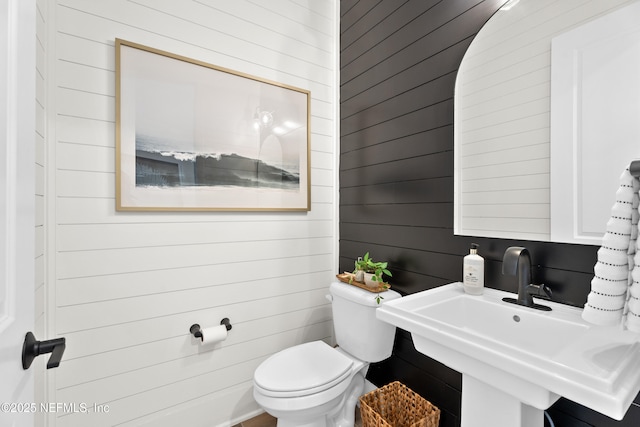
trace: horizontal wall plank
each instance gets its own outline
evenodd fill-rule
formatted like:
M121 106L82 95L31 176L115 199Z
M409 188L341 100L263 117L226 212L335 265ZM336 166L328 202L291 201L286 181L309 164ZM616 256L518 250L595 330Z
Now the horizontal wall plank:
M466 254L468 250L467 244L461 238L460 241L451 239L453 230L437 226L413 226L409 224L385 225L374 223L370 224L359 222L348 224L341 233L341 241L350 241L357 242L362 241L381 246L387 244L404 248L452 254ZM341 253L341 257L349 257L353 259L362 254L346 252L346 248Z
M340 170L348 170L383 162L384 161L392 161L433 154L449 149L449 145L445 143L452 134L453 130L452 126L446 126L411 135L410 135L393 140L343 153L340 159Z
M97 222L112 223L166 223L200 221L254 221L256 216L268 220L308 221L332 219L332 209L326 202L313 204L313 196L314 192L312 187L312 208L310 212L256 212L240 213L218 212L214 214L210 212L192 212L182 213L166 212L162 213L156 212L115 212L115 197L91 199L71 197L59 197L56 202L61 212L57 218L59 224L88 224Z
M414 19L427 12L436 4L436 0L423 1L418 4L412 4L408 0L392 2L379 2L369 10L364 10L364 7L370 7L370 4L359 6L359 8L350 12L352 16L359 15L357 21L350 23L346 16L341 21L346 21L341 31L341 53L344 57L357 58L366 53L370 46L382 43L396 32L402 29L408 19Z
M415 204L397 205L360 205L344 206L340 208L340 215L344 218L342 222L346 224L350 222L358 224L398 225L419 226L423 226L431 221L433 225L439 225L446 224L453 235L453 222L451 217L453 213L453 205L441 203L436 204L420 203ZM420 219L415 215L420 215Z
M332 280L331 269L332 260L329 254L258 260L253 259L232 263L219 263L207 265L112 275L106 275L60 280L57 296L57 303L59 307L163 293L183 291L191 289L210 287L220 287L219 293L233 295L239 292L246 292L257 298L278 294L290 288L290 292L306 289L313 283L313 288L325 286ZM263 286L266 280L274 280L270 287Z
M492 136L503 137L510 135L512 137L516 135L520 136L524 133L530 131L537 132L543 129L548 129L549 115L549 110L531 115L521 118L499 123L493 129L485 127L465 133L465 139L477 141L488 141Z
M341 62L348 62L347 66L341 67L341 88L346 91L343 96L347 98L361 92L364 88L378 83L416 64L422 59L442 50L443 44L452 45L475 34L475 30L470 30L469 23L490 12L496 6L490 1L481 2L474 7L464 0L454 0L445 3L441 2L417 19L408 22L401 30L394 33L392 37L387 38L384 43L380 43L375 50L370 50L365 54L350 62L343 58ZM468 9L469 13L461 13Z
M549 154L548 145L544 144L539 144L525 147L517 153L512 153L507 150L496 154L501 157L499 161L489 159L492 155L482 155L474 156L472 161L467 162L467 158L461 159L460 163L466 163L468 168L464 174L464 180L471 180L491 178L500 176L505 177L510 177L522 175L522 167L526 167L530 170L529 175L533 175L543 173L549 171Z
M442 78L457 70L461 58L471 41L467 39L446 50L438 52L413 66L381 82L342 101L340 110L341 118L348 118L359 112L366 111L370 108L377 106L386 100L401 95L410 95L406 92L437 81L441 84L450 84L450 82L443 83ZM433 100L423 99L423 102L433 103Z
M506 150L533 145L539 145L549 143L549 137L548 128L540 128L526 132L526 138L520 138L518 134L505 135L489 140L478 141L477 143L470 143L465 145L463 156L467 155L471 157L476 155L480 155L491 152L500 152Z
M465 136L467 132L472 132L495 126L499 127L502 123L517 120L524 120L532 116L537 116L542 112L546 112L550 111L550 97L538 97L531 100L523 99L519 96L517 107L508 102L503 103L503 105L499 105L497 109L492 111L485 108L482 115L475 115L464 121L463 125L459 127L459 132L461 137Z
M341 143L340 147L341 153L352 151L361 147L373 145L388 141L394 140L428 131L440 127L451 126L453 123L453 102L451 99L446 101L429 106L422 109L405 115L388 122L384 122L341 137Z
M67 28L60 28L56 34L56 54L57 60L77 64L81 66L91 67L108 71L115 72L115 40L94 40L77 35Z
M376 125L427 107L432 104L447 100L451 96L447 88L455 84L455 74L451 73L429 82L408 92L403 93L371 107L363 111L341 120L341 134L346 135L355 132L361 129ZM391 115L388 111L392 111Z
M317 152L329 154L333 154L336 150L335 144L335 140L333 138L336 132L331 132L331 135L323 135L313 131L312 128L312 133L311 144L312 152ZM315 167L315 165L312 160L312 167Z
M59 416L56 421L56 425L66 427L82 427L88 425L99 427L105 427L126 422L154 413L171 406L175 407L181 404L187 404L192 400L251 380L245 373L254 370L263 359L255 359L250 361L242 362L219 371L215 371L184 380L178 387L169 385L160 386L145 393L132 394L120 399L111 401L100 401L100 405L109 405L109 417L99 412L77 413L69 413ZM93 399L101 393L84 394L84 398L93 405ZM130 383L123 381L113 386L125 391ZM73 399L71 394L58 392L68 399ZM77 395L83 395L79 391ZM156 377L161 374L156 373Z
M174 427L178 425L184 425L193 426L205 419L211 425L223 427L229 425L235 425L252 417L264 413L252 397L253 381L251 380L225 389L219 392L208 394L190 401L181 405L181 410L176 410L173 406L163 408L151 414L143 416L131 422L124 423L121 427L139 427L143 426L156 427ZM216 410L212 411L213 406Z
M461 191L465 193L479 192L480 193L491 191L506 191L550 189L549 175L543 173L526 175L524 174L510 176L505 171L505 175L510 177L506 183L504 179L493 177L465 181L461 182Z
M434 203L450 203L452 202L449 190L451 188L453 180L451 177L438 177L434 178L419 179L408 181L400 181L388 183L374 184L363 186L354 185L344 188L340 195L342 205L345 207L356 205L366 205L389 204L393 203L400 204L412 204L429 202ZM353 218L346 221L354 222Z
M67 143L61 141L57 147L57 156L56 160L58 168L67 171L73 170L89 172L95 172L115 174L115 151L114 147L80 143ZM115 179L112 174L111 179Z
M533 218L527 217L523 218L509 217L473 217L462 217L466 225L465 230L482 235L481 232L485 232L493 230L498 230L507 235L511 234L512 236L520 230L524 229L529 230L532 235L539 235L541 240L547 236L550 225L550 218ZM517 210L511 210L512 215Z
M332 8L331 2L325 1L316 1L316 7L307 2L302 4L284 0L274 0L267 9L260 1L237 2L230 7L216 8L219 3L214 0L198 0L198 2L209 6L226 15L234 17L238 21L245 20L254 25L248 28L263 26L265 21L269 21L273 25L270 25L271 31L276 32L283 38L304 40L306 44L311 47L319 46L326 51L331 51L333 47L331 41L333 34L333 16L330 12ZM292 23L297 23L302 25L310 31L302 32L297 28L293 32ZM228 33L238 32L236 28L230 27ZM155 4L153 0L144 0L149 4ZM255 13L256 5L261 13ZM324 43L317 41L318 37L323 39ZM261 36L255 39L262 40ZM304 49L303 45L298 49Z
M342 170L340 174L341 183L346 187L359 186L367 184L374 185L388 183L439 178L451 176L450 167L453 163L453 151L441 152L431 155L405 159L393 162L389 162L377 164L350 170Z
M341 206L340 212L343 219L342 223L389 225L420 226L435 226L444 224L448 226L450 233L453 234L452 227L452 218L449 214L453 212L453 204L438 204L420 203L418 204L396 205L363 205ZM427 218L433 218L426 222L426 220L418 220L420 214Z
M73 89L101 95L111 96L115 96L115 71L109 70L72 62L59 60L56 64L56 74L58 77L58 86L65 88L73 88Z
M93 93L72 89L59 87L56 95L59 99L57 112L58 114L95 120L99 120L109 122L115 122L115 97L112 95L105 95Z
M303 75L305 79L326 84L331 81L331 72L324 65L317 65L302 61L288 55L276 54L254 43L247 43L223 33L217 33L207 28L189 23L130 2L121 2L116 10L111 3L92 5L92 13L82 11L83 4L77 0L65 0L64 5L58 8L59 26L74 26L73 34L102 42L114 39L118 37L220 66L251 74L260 71L260 77L296 86L297 78L289 77ZM191 47L182 45L179 51L175 42L168 41L184 39L184 34L189 34ZM141 21L145 22L146 32L141 33L136 24ZM218 49L207 48L207 43L216 43ZM239 58L237 52L242 52L243 58L251 58L248 60ZM163 34L162 44L158 38L157 34ZM204 50L208 51L207 57L203 57Z
M335 161L333 153L328 153L320 151L311 151L311 167L314 169L328 170L333 172L335 168ZM332 182L317 181L319 182L313 182L312 185L319 188L324 187L331 187Z
M258 46L265 50L272 51L279 55L292 56L291 52L296 52L295 58L311 63L320 64L330 64L332 60L331 31L332 31L331 20L310 12L307 8L301 7L287 1L277 0L270 1L269 7L264 7L259 3L238 2L230 7L221 8L217 2L205 0L195 1L191 8L186 9L180 4L170 0L137 0L133 2L145 7L140 10L149 12L160 11L174 20L178 15L188 29L194 24L206 29L218 37L230 40L222 50L231 50L235 47L245 51L250 51L247 47L234 44L239 43ZM259 20L254 19L254 14L250 12L257 8L263 12L262 19L273 20L268 28ZM301 25L307 31L300 31Z
M56 131L58 139L62 145L60 149L72 149L65 144L73 143L81 145L94 145L100 147L108 147L115 149L116 134L115 131L115 122L96 120L87 120L80 117L66 116L62 115L57 117L56 124ZM115 166L108 168L103 167L103 170L115 171ZM83 161L92 161L93 159L83 158ZM94 155L100 153L94 151ZM58 160L62 160L58 155ZM116 162L113 156L113 162Z
M70 62L115 72L115 38L129 39L142 44L153 43L155 39L151 37L142 40L141 33L134 32L128 37L120 31L115 31L108 38L90 39L87 36L61 32L57 33L57 44L56 49L60 61ZM249 73L255 76L288 84L297 87L304 88L311 91L312 99L326 103L330 103L333 96L330 82L319 82L311 81L289 74L282 76L278 74L273 74L273 70L260 68ZM189 44L172 42L169 46L161 48L163 50L212 64L241 72L247 72L237 64L245 64L234 62L230 64L216 62L217 57L211 57L211 49L198 49Z
M59 197L73 197L108 198L115 199L115 173L95 171L71 170L65 170L59 169L57 173L57 182L59 187L58 194ZM319 169L311 168L310 181L312 186L311 197L313 202L315 202L314 198L313 183L317 182L326 187L328 182L332 182L333 171L326 169ZM84 167L80 164L76 164L74 168L78 169ZM107 166L103 161L102 166Z
M467 198L465 194L465 205L475 205L492 204L496 205L505 204L505 200L509 200L510 204L532 204L530 203L543 204L549 200L548 196L551 188L546 187L544 188L505 190L501 190L498 194L497 192L491 193L483 192L469 193Z
M120 324L174 314L183 313L237 303L239 298L246 298L246 294L239 297L235 294L216 299L216 287L207 288L190 289L179 293L161 293L129 298L125 300L110 300L87 304L59 307L56 321L60 323L59 330L63 333ZM326 288L308 290L304 293L293 293L291 298L309 299L315 301L317 305L324 303L323 299L326 295ZM287 278L283 277L276 279L267 279L262 282L266 286L273 286L280 281L294 280L299 281L300 277ZM283 310L288 306L284 303L277 302L276 306ZM265 296L257 299L264 300Z
M538 69L528 69L528 73L522 76L515 76L507 81L502 83L498 86L488 87L479 87L467 92L468 86L463 80L458 82L461 93L465 93L464 103L460 103L460 113L465 117L476 119L479 123L481 117L493 114L497 111L508 113L510 107L518 106L527 102L539 102L539 106L544 110L549 110L550 83L548 79L550 72L549 66ZM466 123L460 122L461 129L465 129ZM487 106L487 101L491 101L491 108Z
M156 246L204 244L235 242L250 242L270 240L309 239L328 237L332 236L333 230L332 220L310 222L298 221L293 222L281 221L245 221L241 223L227 222L204 222L165 224L95 224L61 226L63 236L59 241L58 250L65 252L70 251L78 251L131 248L140 248ZM82 239L83 236L91 236L91 239Z
M470 206L462 205L462 216L471 220L495 219L499 218L506 219L510 218L531 219L548 219L549 215L549 205L544 203L540 204L527 203L511 205L505 197L504 204L495 205L483 204Z
M222 244L197 244L139 248L127 248L69 252L61 252L58 256L58 277L61 279L109 274L116 274L191 266L195 266L243 261L249 259L270 259L295 257L303 255L315 255L326 253L326 248L330 247L331 238L326 237L314 238L312 242L301 239L291 239L275 241L226 242ZM110 263L105 263L104 259L109 259Z
M114 199L115 206L115 172L109 172L84 171L76 170L67 170L59 169L56 175L56 181L58 188L58 197L78 197L109 198ZM80 163L76 168L83 167Z
M340 31L341 35L347 32L350 27L364 16L377 4L381 3L381 0L377 0L376 2L361 2L358 0L346 0L340 4Z
M335 25L335 20L334 19L340 8L335 6L331 0L321 0L314 2L308 2L305 0L291 0L292 2L302 6L304 8L310 13L318 14L320 16L331 20L332 25Z
M313 121L311 129L313 133L320 135L333 135L333 129L329 130L326 129L333 126L334 112L331 103L324 99L316 98L314 93L311 93L311 108L310 112L313 118L324 119L321 124L319 120Z

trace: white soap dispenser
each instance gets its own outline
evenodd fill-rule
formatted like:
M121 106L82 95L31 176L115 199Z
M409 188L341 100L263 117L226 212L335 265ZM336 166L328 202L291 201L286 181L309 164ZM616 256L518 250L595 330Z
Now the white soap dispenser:
M464 289L467 294L476 295L482 295L484 288L484 258L477 254L477 252L479 245L472 242L469 254L464 257L463 264L463 279Z

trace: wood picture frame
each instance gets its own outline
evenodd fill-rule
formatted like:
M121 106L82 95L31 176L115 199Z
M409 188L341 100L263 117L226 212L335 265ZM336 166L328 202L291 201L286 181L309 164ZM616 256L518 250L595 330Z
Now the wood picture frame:
M120 39L116 39L116 211L310 211L310 91L249 75Z

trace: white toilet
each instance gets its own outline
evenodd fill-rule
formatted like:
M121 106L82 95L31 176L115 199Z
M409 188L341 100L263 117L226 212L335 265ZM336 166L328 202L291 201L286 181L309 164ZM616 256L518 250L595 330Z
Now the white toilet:
M383 360L391 356L395 334L395 327L377 319L375 313L378 306L373 293L345 283L335 282L330 287L335 335L339 347L333 348L321 340L298 345L276 353L263 362L254 373L254 398L265 411L278 419L277 427L353 427L356 402L363 393L365 376L370 363ZM389 290L381 294L383 303L401 297L396 291Z

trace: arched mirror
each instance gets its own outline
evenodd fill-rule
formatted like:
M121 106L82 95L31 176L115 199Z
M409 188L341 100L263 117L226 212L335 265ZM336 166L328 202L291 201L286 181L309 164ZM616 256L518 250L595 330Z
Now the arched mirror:
M510 0L491 18L474 39L463 60L457 77L455 101L455 233L463 235L591 244L599 244L614 200L620 174L630 161L640 156L640 0Z

